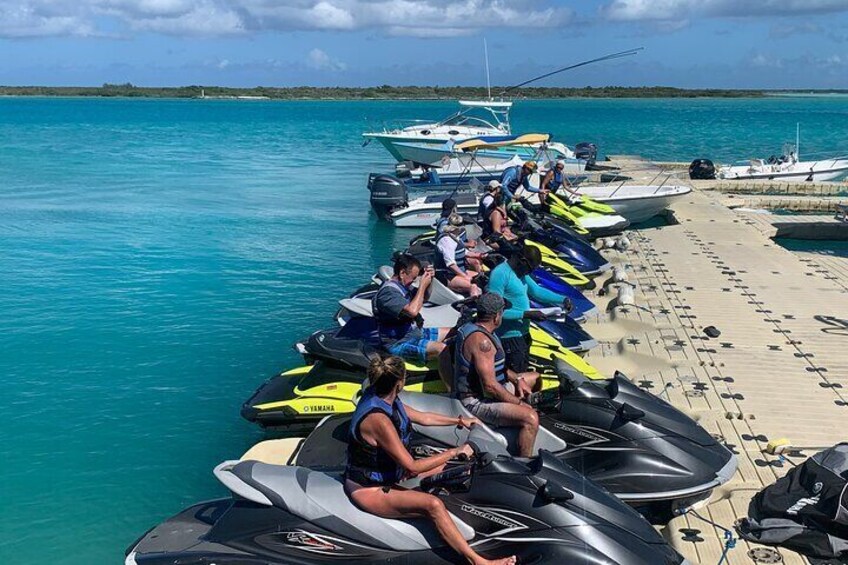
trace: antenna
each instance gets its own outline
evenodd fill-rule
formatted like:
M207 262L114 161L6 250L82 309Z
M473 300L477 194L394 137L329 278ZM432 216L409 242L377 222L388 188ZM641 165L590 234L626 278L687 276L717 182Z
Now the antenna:
M485 65L487 85L488 97L490 101L492 100L490 75L488 54L486 38L483 38L484 47Z
M796 160L800 162L800 122L796 122L796 147L795 151L796 155Z
M610 54L597 58L570 65L542 75L533 78L518 84L509 87L501 92L498 96L502 96L510 91L514 90L540 80L560 73L569 70L595 63L635 55L645 48L641 47L624 51Z

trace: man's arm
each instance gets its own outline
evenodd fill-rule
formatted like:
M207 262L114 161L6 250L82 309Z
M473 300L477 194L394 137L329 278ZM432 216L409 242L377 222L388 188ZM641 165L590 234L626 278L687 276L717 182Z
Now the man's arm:
M464 347L467 355L470 351L475 369L481 379L483 388L487 395L499 401L514 404L520 404L520 399L508 391L501 383L497 382L495 375L495 347L489 338L478 331L465 342Z
M501 190L506 200L512 200L514 197L513 193L510 191L509 186L510 182L515 178L516 174L514 168L508 168L503 174L500 180L501 186Z
M536 301L553 306L561 305L565 300L565 296L544 288L537 283L528 274L524 279L527 284L529 296Z

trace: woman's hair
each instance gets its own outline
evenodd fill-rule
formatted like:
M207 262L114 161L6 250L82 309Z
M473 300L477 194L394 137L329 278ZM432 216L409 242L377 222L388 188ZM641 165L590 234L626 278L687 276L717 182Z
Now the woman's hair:
M374 388L374 392L379 396L384 396L390 393L399 381L405 378L406 374L406 369L404 361L400 357L394 356L388 356L386 357L377 357L371 360L367 373L370 385Z

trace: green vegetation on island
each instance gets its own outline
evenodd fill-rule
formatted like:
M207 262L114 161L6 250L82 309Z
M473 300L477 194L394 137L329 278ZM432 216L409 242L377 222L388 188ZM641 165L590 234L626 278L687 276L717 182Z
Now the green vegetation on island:
M392 86L386 85L374 87L313 87L309 86L236 88L214 86L142 87L131 84L107 84L100 87L0 86L0 95L11 96L111 97L166 98L261 98L287 100L339 99L344 100L401 100L405 99L432 100L480 99L488 96L485 87L442 86ZM658 86L650 87L628 87L609 86L603 87L564 88L558 87L527 87L507 93L510 98L542 99L583 97L596 98L683 98L712 97L733 98L766 96L768 92L760 90L707 89L684 89ZM507 87L493 87L492 91L495 96Z

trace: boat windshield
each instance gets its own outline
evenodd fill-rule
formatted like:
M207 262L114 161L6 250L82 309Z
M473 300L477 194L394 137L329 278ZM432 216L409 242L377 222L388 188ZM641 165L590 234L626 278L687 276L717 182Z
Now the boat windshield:
M494 129L498 129L506 133L510 133L509 112L510 106L497 106L499 107L480 105L476 105L467 107L440 121L438 125L456 126L480 126Z

